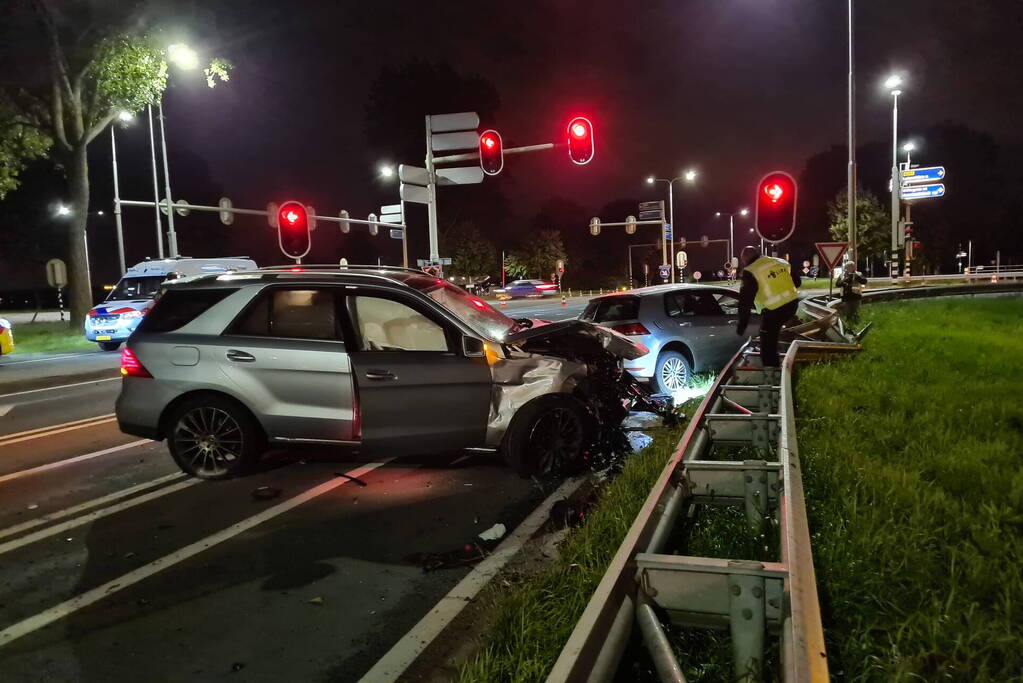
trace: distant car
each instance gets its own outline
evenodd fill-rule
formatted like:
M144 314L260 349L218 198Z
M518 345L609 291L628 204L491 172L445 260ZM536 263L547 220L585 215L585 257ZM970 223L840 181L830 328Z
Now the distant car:
M518 298L539 298L555 294L557 289L557 285L552 283L541 280L517 280L509 283L503 288L494 289L498 299L504 300Z
M169 285L121 352L122 387L115 407L121 431L167 442L171 455L184 471L199 478L225 478L239 474L255 462L268 444L338 445L394 455L434 453L473 447L496 449L520 472L551 472L569 468L605 441L595 436L621 423L635 398L635 383L622 382L621 363L643 355L647 350L628 337L576 319L551 323L510 318L444 279L401 268L345 266L284 268L183 279Z
M224 258L176 258L144 261L129 268L104 301L90 310L85 321L84 329L87 340L95 342L105 351L114 351L125 341L138 326L144 315L151 309L165 282L179 278L206 274L257 269L256 262L244 257Z
M0 317L0 356L9 354L14 351L14 342L11 322Z
M736 334L739 305L737 291L723 287L689 284L655 286L593 298L579 319L611 328L643 344L649 351L645 356L625 362L625 368L637 378L651 381L660 392L673 393L689 386L693 373L720 370L734 354L745 339ZM752 315L750 327L759 326L759 316Z

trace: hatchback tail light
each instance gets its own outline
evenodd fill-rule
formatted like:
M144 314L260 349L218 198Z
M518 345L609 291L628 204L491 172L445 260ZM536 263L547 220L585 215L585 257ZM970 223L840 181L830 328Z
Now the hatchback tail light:
M646 327L640 323L636 322L637 323L626 323L612 326L611 329L622 334L631 336L640 335L648 335L650 333Z
M146 368L141 363L132 351L127 347L122 349L121 355L120 372L122 376L129 377L137 377L152 378L152 376Z
M557 285L548 283L549 284L541 284L536 286L537 289L544 290L552 290L557 288Z

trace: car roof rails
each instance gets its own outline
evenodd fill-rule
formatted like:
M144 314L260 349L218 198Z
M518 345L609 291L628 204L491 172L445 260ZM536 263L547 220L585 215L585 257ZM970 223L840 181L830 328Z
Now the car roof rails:
M374 270L397 271L425 275L426 273L419 269L398 266L367 264L348 264L344 265L334 264L293 264L291 265L265 266L257 269L263 271L284 271L299 267L303 270L318 271L359 271Z

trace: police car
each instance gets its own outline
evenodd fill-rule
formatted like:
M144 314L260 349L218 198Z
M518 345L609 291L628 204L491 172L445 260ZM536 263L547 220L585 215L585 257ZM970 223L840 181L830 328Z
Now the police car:
M88 312L84 326L85 336L90 341L97 342L103 351L114 351L132 334L146 313L152 308L164 282L188 276L235 271L255 270L257 266L254 261L245 257L230 257L226 258L177 258L145 261L129 268L105 300Z

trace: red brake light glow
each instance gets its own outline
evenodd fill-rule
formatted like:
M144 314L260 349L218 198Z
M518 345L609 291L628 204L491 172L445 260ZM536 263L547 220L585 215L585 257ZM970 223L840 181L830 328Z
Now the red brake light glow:
M545 290L549 290L556 289L557 285L556 284L546 283L547 284L543 284L537 285L537 289Z
M640 323L626 323L612 326L611 329L622 334L631 336L640 335L647 335L651 333Z
M122 376L129 377L138 377L151 378L152 376L128 347L123 347L121 354L120 372Z

